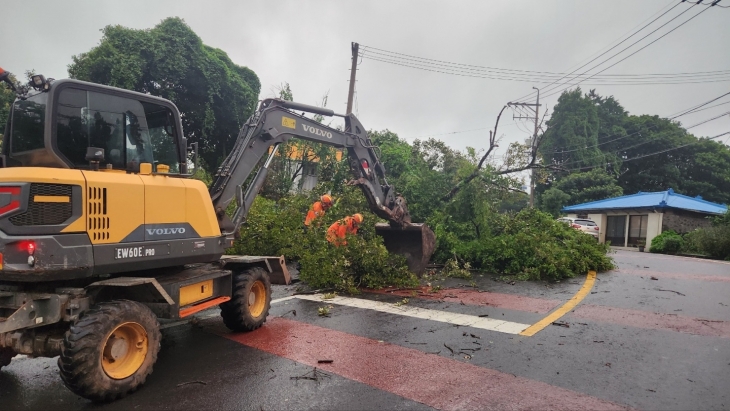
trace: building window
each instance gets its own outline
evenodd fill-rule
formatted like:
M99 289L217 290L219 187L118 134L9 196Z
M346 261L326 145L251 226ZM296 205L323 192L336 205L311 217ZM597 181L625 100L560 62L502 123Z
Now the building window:
M626 218L625 214L620 216L607 216L606 238L606 242L610 242L611 245L618 246L625 246L625 238Z
M633 246L637 246L639 241L645 241L646 239L648 220L648 215L633 215L629 217L629 230L628 245Z

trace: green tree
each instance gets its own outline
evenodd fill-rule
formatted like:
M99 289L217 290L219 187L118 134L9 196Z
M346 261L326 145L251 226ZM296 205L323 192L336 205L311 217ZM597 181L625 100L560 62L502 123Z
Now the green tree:
M578 88L572 91L564 92L559 98L551 117L547 122L547 128L542 137L539 152L545 163L558 165L570 169L594 166L600 164L604 161L603 153L598 146L600 125L598 110L596 106L596 98L587 95L583 95L581 89Z
M691 134L678 121L647 115L629 115L614 97L602 97L594 89L584 95L577 89L561 95L545 132L540 151L545 162L558 165L563 170L543 171L536 192L541 194L554 187L571 194L556 185L561 179L572 178L576 171L603 170L610 176L615 176L624 193L632 194L641 191L662 191L672 187L676 192L692 196L700 195L705 199L722 203L730 201L730 148L723 144L710 140L699 139ZM575 198L571 195L571 203L581 202L586 198ZM587 193L582 197L595 198L594 194ZM606 191L604 186L596 191Z
M198 142L201 156L212 173L233 146L241 126L254 111L260 89L259 79L253 71L233 63L224 51L206 45L181 18L167 18L152 29L139 30L118 26L107 26L102 31L103 35L99 45L84 53L72 57L73 61L68 68L70 77L127 89L162 97L173 101L181 112L184 130L189 142Z
M553 187L569 195L571 204L579 204L614 197L621 196L623 192L622 188L616 183L616 179L608 174L603 169L595 169L590 171L581 173L573 173L563 178L554 184Z
M550 188L540 195L540 205L541 210L546 212L557 218L561 213L562 208L570 204L570 195L557 188Z

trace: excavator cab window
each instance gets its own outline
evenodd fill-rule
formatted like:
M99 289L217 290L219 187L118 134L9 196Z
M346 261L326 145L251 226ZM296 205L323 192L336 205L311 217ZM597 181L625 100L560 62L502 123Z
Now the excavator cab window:
M140 163L151 163L155 172L158 164L170 165L170 172L179 172L179 161L173 114L167 107L126 97L73 88L64 88L59 94L56 119L56 142L59 152L76 168L89 168L85 156L87 147L104 148L105 157L100 166L105 169L109 164L112 168L134 172L139 171Z
M11 153L17 153L24 152L44 148L44 134L47 96L44 92L30 97L25 100L19 100L14 103L11 118Z

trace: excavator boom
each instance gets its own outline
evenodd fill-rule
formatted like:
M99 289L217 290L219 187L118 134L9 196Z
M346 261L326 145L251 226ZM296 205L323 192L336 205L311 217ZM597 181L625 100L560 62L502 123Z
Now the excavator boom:
M236 236L267 176L270 163L276 153L279 145L293 138L297 138L329 145L346 151L354 178L350 183L361 188L373 213L388 221L387 225L380 224L376 231L386 239L386 246L405 256L412 271L422 273L433 251L435 241L433 233L425 224L412 224L406 200L395 192L395 188L387 183L384 166L377 156L377 149L368 137L365 128L353 114L337 114L329 109L276 99L263 100L258 109L248 120L242 128L232 151L216 172L210 193L222 233L231 236ZM321 124L304 116L304 112L326 116L339 116L345 119L345 130L341 131ZM245 190L243 185L254 170L260 159L267 155L268 159ZM235 198L237 206L232 219L226 215L225 210Z

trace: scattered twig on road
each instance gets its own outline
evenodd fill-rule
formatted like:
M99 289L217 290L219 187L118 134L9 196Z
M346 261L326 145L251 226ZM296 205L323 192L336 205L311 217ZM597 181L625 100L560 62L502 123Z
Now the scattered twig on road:
M470 334L470 335L472 338L481 339L481 337L474 334Z
M312 370L300 376L290 377L291 380L311 380L319 382L322 378L331 378L330 374L320 371L316 367Z
M658 291L672 292L682 296L686 296L686 295L680 292L672 290L664 289L660 289L656 288L658 289L654 289Z
M650 279L653 280L658 280L658 278L653 276L651 276Z
M478 317L489 317L489 315L487 314L481 314L483 315L478 315Z
M291 310L289 311L288 311L281 315L281 317L282 317L290 313L294 316L296 316L296 310Z
M454 354L454 350L450 347L444 343L443 345L450 351L452 355Z
M329 364L333 363L333 360L329 359L326 359L322 360L318 360L319 365L320 364L324 363L325 364Z
M207 382L206 382L198 380L194 381L191 381L178 384L177 383L177 387L181 387L186 385L195 384L207 385Z
M568 323L558 322L553 322L550 324L563 327L567 328L570 328L570 325Z
M703 322L711 322L722 323L725 321L719 320L712 320L702 319L698 319L698 321Z
M604 341L602 340L595 340L592 342L597 343L604 343Z

